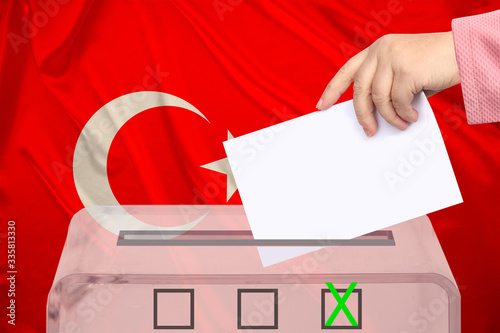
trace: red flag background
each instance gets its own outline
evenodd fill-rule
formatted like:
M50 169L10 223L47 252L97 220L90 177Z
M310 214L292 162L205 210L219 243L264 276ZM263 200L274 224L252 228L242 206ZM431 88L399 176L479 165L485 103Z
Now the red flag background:
M0 40L0 140L1 304L0 331L44 332L47 295L53 280L71 217L83 206L76 191L73 176L73 151L82 128L96 111L111 100L134 91L151 90L164 92L180 97L193 105L207 117L209 123L193 113L170 107L160 107L141 113L125 124L113 141L108 158L108 178L113 191L120 204L226 204L226 176L199 166L225 158L222 142L227 139L227 130L237 136L311 112L329 80L347 59L386 33L415 33L450 31L452 18L488 12L500 8L495 0L462 1L450 0L418 1L403 0L323 1L252 1L248 0L170 1L113 0L105 1L35 0L14 0L1 3ZM459 85L429 99L438 120L465 203L429 215L462 294L462 332L500 332L498 316L500 288L497 280L500 274L500 124L467 125L461 89ZM16 222L16 327L7 324L6 234L9 219ZM241 204L237 192L227 203ZM350 89L341 101L353 98Z

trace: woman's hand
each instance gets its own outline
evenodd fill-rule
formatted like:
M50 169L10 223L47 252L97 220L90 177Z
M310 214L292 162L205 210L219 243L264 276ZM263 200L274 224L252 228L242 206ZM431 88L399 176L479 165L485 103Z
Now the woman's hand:
M353 82L353 99L356 115L367 136L373 136L377 130L377 123L373 112L375 106L383 118L389 123L403 130L408 126L408 122L415 122L418 118L418 112L410 106L414 96L419 91L424 90L428 96L459 83L460 81L454 46L452 32L445 33L386 35L380 38L371 45L352 58L340 69L327 86L317 105L318 109L323 110L334 104Z

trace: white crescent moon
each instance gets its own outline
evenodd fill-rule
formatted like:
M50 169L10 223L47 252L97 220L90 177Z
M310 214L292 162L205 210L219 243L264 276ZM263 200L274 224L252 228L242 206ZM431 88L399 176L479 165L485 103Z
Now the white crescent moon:
M112 212L118 212L120 216L119 221L113 220L111 224L109 219L101 220L102 215L97 213L92 209L88 210L91 216L104 227L111 232L118 235L120 230L158 229L163 230L187 230L192 228L204 218L208 213L203 214L200 218L182 225L171 227L165 227L153 226L137 219L126 211L115 198L110 186L107 174L107 160L111 143L121 127L130 119L141 112L151 108L163 106L172 106L185 109L193 112L209 122L205 116L191 104L182 99L170 94L153 91L142 91L123 95L111 101L102 107L91 117L82 130L77 142L74 153L73 165L74 179L77 192L84 206L89 207L97 205L110 205L115 206Z

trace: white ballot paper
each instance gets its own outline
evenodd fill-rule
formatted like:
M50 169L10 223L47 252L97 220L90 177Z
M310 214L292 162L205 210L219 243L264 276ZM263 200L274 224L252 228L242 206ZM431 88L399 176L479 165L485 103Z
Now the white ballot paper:
M349 239L463 202L436 120L424 93L416 94L413 105L419 112L419 120L402 131L390 125L376 113L378 124L378 131L372 138L366 137L355 116L352 100L338 104L324 111L319 111L223 142L226 152L255 239ZM296 248L281 252L260 248L264 266L313 250Z

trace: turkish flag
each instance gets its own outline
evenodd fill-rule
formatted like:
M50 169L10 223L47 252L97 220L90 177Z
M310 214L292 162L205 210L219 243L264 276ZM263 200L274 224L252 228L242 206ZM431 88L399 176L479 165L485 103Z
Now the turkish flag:
M238 136L311 112L327 83L345 61L382 35L389 33L415 33L450 31L452 18L482 13L498 9L497 0L470 1L440 0L429 2L404 0L356 1L254 1L247 0L171 1L114 0L100 1L38 0L13 0L1 3L0 54L0 163L1 307L0 331L41 332L45 330L47 296L53 280L71 216L86 205L108 203L127 204L242 204L239 196L217 162L226 157L221 143L231 135ZM500 287L495 279L500 275L500 204L500 124L467 125L461 90L459 85L429 99L443 135L465 203L429 215L458 284L462 297L462 326L464 332L499 332L500 326L497 316ZM126 105L143 105L142 92L155 92L155 96L172 96L141 113L118 103L126 98ZM15 327L7 322L8 293L12 286L6 278L9 270L15 270ZM15 223L15 268L7 267L8 221ZM94 122L88 133L98 145L76 146L82 132L92 118ZM98 118L98 111L110 105L118 108L117 119ZM102 188L91 186L96 178L107 179L109 186ZM93 174L85 173L86 165L99 165ZM350 89L340 101L353 98ZM107 142L110 149L102 150L102 142Z

